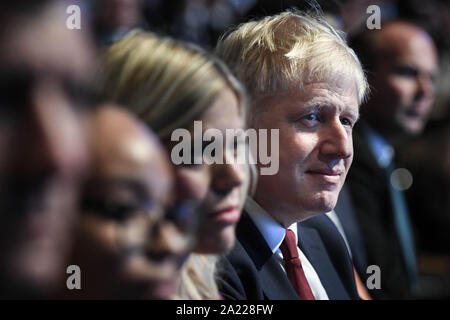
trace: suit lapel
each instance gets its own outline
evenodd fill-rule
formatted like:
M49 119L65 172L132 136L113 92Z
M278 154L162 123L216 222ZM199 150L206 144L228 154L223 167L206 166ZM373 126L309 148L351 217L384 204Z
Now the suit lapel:
M297 300L299 299L293 287L279 263L273 254L262 267L259 273L262 284L264 295L270 300Z
M304 253L314 268L319 277L324 288L330 300L343 299L350 299L349 294L345 291L344 286L341 281L331 262L326 250L318 233L314 229L297 224L298 228L298 244L303 253Z
M357 222L355 213L353 208L351 196L348 187L344 183L344 186L341 190L338 201L334 209L336 214L340 220L352 252L353 262L360 274L365 274L367 266L367 258L364 246L363 238Z
M299 299L290 282L275 256L267 245L265 240L247 213L244 211L241 219L236 230L238 239L256 266L264 293L267 298L271 300L286 300Z

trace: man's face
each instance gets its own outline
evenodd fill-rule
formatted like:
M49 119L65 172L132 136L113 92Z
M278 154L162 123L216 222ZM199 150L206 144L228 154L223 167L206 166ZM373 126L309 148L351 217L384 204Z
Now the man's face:
M275 176L260 175L255 196L255 200L265 209L281 224L286 227L293 223L317 214L327 212L334 208L340 191L353 158L352 128L359 116L358 104L355 87L353 83L341 81L342 87L321 82L307 84L299 91L295 90L285 93L272 96L263 101L262 110L256 121L258 128L279 129L280 140L279 144L280 162L279 171Z
M423 129L434 101L434 85L433 80L436 74L437 66L437 58L436 51L432 42L428 35L419 30L403 24L387 25L386 30L382 30L379 40L380 53L375 64L371 85L374 88L368 112L372 117L371 125L391 136L415 135L420 133Z
M66 30L64 8L53 7L35 14L10 16L2 22L0 41L0 259L0 272L4 293L9 296L46 294L50 289L59 284L59 275L66 273L63 261L70 237L69 230L75 206L77 186L87 162L85 143L82 131L83 123L79 110L84 104L77 99L82 97L79 90L88 72L92 51L83 33Z

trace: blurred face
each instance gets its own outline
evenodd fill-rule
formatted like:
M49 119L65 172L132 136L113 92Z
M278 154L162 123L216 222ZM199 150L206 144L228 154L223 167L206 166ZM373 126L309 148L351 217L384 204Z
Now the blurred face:
M84 122L79 109L86 105L83 101L86 76L89 72L92 50L84 33L68 31L65 27L65 11L58 7L28 16L10 16L2 22L0 41L0 270L1 283L6 296L22 295L42 297L57 285L64 285L64 280L58 276L64 275L67 266L63 264L70 235L70 230L80 178L87 164L85 139L83 135Z
M198 233L198 244L194 251L200 253L220 253L232 248L235 240L235 228L240 216L240 211L243 201L242 187L245 177L245 170L243 165L231 164L236 148L234 140L228 141L224 138L223 151L224 160L222 164L203 164L181 165L176 167L176 172L182 197L192 198L201 202L201 211L203 215ZM202 121L202 133L211 128L217 129L226 137L226 129L243 129L243 123L238 111L238 101L235 94L229 89L224 89L209 108L203 112L198 120ZM202 137L196 137L191 129L191 136L201 141ZM210 142L203 142L203 149L207 147ZM228 157L229 164L225 163Z
M437 66L437 54L432 41L427 34L408 25L400 24L393 24L383 29L380 38L380 54L378 58L371 83L374 89L368 110L372 126L392 136L415 135L422 131L427 119L434 101L434 85L433 80L436 74Z
M337 83L343 86L330 85L324 82L306 84L301 91L296 90L271 96L264 99L261 113L255 121L258 129L279 129L279 144L280 162L278 174L273 175L260 175L254 199L284 227L317 214L327 212L334 208L340 191L353 158L352 128L359 116L357 98L354 83L343 80Z
M108 108L99 112L93 120L93 149L95 169L86 186L82 203L83 212L77 231L74 262L79 265L83 273L83 294L92 298L124 298L128 299L145 298L168 299L174 292L178 273L186 253L188 242L178 230L173 220L169 220L167 214L172 189L173 175L165 152L152 135L132 117L120 110Z

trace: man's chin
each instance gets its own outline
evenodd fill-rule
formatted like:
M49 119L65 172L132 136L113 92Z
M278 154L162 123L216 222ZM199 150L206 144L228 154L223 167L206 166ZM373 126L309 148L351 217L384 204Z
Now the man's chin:
M408 127L408 128L405 132L405 138L412 138L419 135L423 132L424 128L424 126L417 126L413 127Z
M307 210L311 212L310 216L317 215L323 213L329 212L329 211L333 210L336 205L338 197L338 195L334 195L334 191L331 195L330 192L322 192L322 193L317 196L318 197L313 197L310 203L309 210Z
M404 121L403 122L398 124L399 129L400 133L405 139L414 137L415 136L419 135L423 132L426 122L425 120L421 119L404 119Z

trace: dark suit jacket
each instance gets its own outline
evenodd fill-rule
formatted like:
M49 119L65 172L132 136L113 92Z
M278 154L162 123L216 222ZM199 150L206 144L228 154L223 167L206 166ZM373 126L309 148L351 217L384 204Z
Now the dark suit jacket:
M222 259L219 275L219 287L221 292L226 299L248 300L290 300L299 299L285 273L266 243L262 235L245 211L237 227L237 240L236 244L229 254ZM315 269L330 299L359 299L356 290L350 258L344 243L337 230L329 219L324 214L298 224L298 230L299 246Z
M339 194L339 198L334 210L343 228L349 246L352 253L353 264L364 285L371 274L367 274L367 269L368 265L367 260L367 256L364 242L353 205L353 203L348 186L344 185ZM389 297L380 289L367 289L373 299L389 299Z
M338 201L334 209L344 230L344 232L352 254L353 262L355 268L360 276L366 273L367 265L367 258L363 239L355 214L349 189L345 184L340 192Z
M380 266L381 272L381 289L389 296L396 299L410 298L409 285L406 270L403 259L399 241L396 234L393 211L388 186L389 181L383 168L379 167L370 149L361 124L355 126L353 133L354 153L354 160L346 180L346 184L350 190L356 216L363 238L367 255L367 264Z

